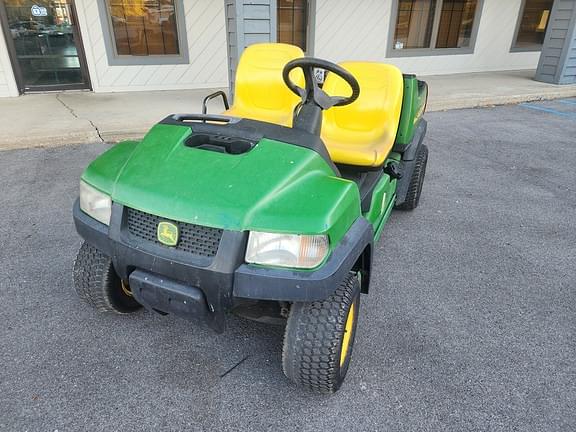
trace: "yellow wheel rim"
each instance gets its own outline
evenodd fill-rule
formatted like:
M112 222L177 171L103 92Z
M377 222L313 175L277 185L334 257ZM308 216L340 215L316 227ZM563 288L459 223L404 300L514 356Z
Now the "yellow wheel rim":
M133 295L129 286L124 280L121 280L121 287L124 294L130 297L134 296Z
M355 317L355 304L353 303L350 308L346 321L345 326L341 349L340 360L340 367L342 367L348 355L349 348L352 334Z

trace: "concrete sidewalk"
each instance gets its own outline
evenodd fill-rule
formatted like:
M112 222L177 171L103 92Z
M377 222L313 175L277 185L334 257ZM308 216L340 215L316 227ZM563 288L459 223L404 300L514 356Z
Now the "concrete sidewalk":
M140 139L150 127L170 113L200 112L202 99L212 90L115 93L65 92L27 95L17 98L0 98L0 150L104 141L113 142L131 138ZM459 108L468 108L576 96L576 86L558 86L532 81L533 71L498 72L431 76L424 77L430 88L428 111L435 111ZM220 100L213 100L209 111L215 113L221 112L222 106Z

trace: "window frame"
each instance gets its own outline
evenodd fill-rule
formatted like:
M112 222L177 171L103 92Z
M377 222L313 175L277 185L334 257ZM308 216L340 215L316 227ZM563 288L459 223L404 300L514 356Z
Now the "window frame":
M398 50L394 49L394 38L396 30L400 0L394 0L392 3L392 8L386 55L389 58L415 57L428 56L454 55L473 54L475 50L476 41L482 14L484 7L484 0L477 0L477 3L470 38L470 46L459 48L435 48L440 22L442 8L444 0L437 0L436 10L434 13L434 17L429 48L411 48Z
M315 42L316 15L316 0L308 0L307 21L306 37L307 39L306 45L307 47L305 54L311 56L314 54Z
M517 40L526 6L527 0L522 0L521 6L518 13L516 25L513 38L512 37L510 52L541 52L543 45L534 44L529 46L519 47L517 45ZM548 18L548 24L552 14L552 8L550 15ZM554 7L555 2L553 2Z
M99 14L103 32L103 38L109 66L161 65L189 64L189 52L187 40L185 15L184 12L183 0L173 0L175 9L176 20L176 29L180 54L159 54L143 56L135 55L118 55L117 49L113 32L112 19L108 9L108 0L97 0Z

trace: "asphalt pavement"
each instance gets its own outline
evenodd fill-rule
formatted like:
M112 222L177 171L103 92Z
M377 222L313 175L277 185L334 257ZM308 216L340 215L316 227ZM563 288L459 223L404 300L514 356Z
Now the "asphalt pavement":
M430 158L420 207L411 213L394 212L375 253L371 294L362 297L361 315L351 368L345 386L334 396L319 396L294 387L281 372L282 329L231 317L227 332L221 335L172 316L163 317L144 311L128 316L102 315L79 301L72 288L71 267L80 242L70 215L82 169L109 146L98 144L0 152L0 314L0 431L126 431L195 430L218 431L259 430L340 431L575 431L576 425L576 98L562 101L428 113Z

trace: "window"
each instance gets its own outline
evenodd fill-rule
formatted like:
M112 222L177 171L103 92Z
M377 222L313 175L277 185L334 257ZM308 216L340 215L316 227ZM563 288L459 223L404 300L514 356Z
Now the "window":
M117 55L154 55L179 54L175 13L175 8L173 0L107 0L111 20Z
M436 0L400 0L399 4L394 47L396 49L421 48L427 48L430 46Z
M554 1L552 0L525 0L520 18L513 48L517 50L539 50L543 44L550 14Z
M470 47L472 31L477 4L476 0L470 1L444 0L442 6L436 44L436 48L455 48Z
M278 0L277 5L277 18L278 22L277 31L277 38L278 42L296 45L300 47L303 51L307 50L308 0Z
M181 33L185 27L181 12L181 0L106 0L98 2L101 12L107 18L103 28L109 33L109 38L105 38L109 64L113 65L124 64L128 65L137 64L170 64L187 62L187 49L185 38Z
M479 13L481 0L398 0L397 6L396 22L390 55L400 55L429 54L437 50L451 49L451 51L440 51L444 53L458 51L459 53L472 52L474 35L479 19Z

